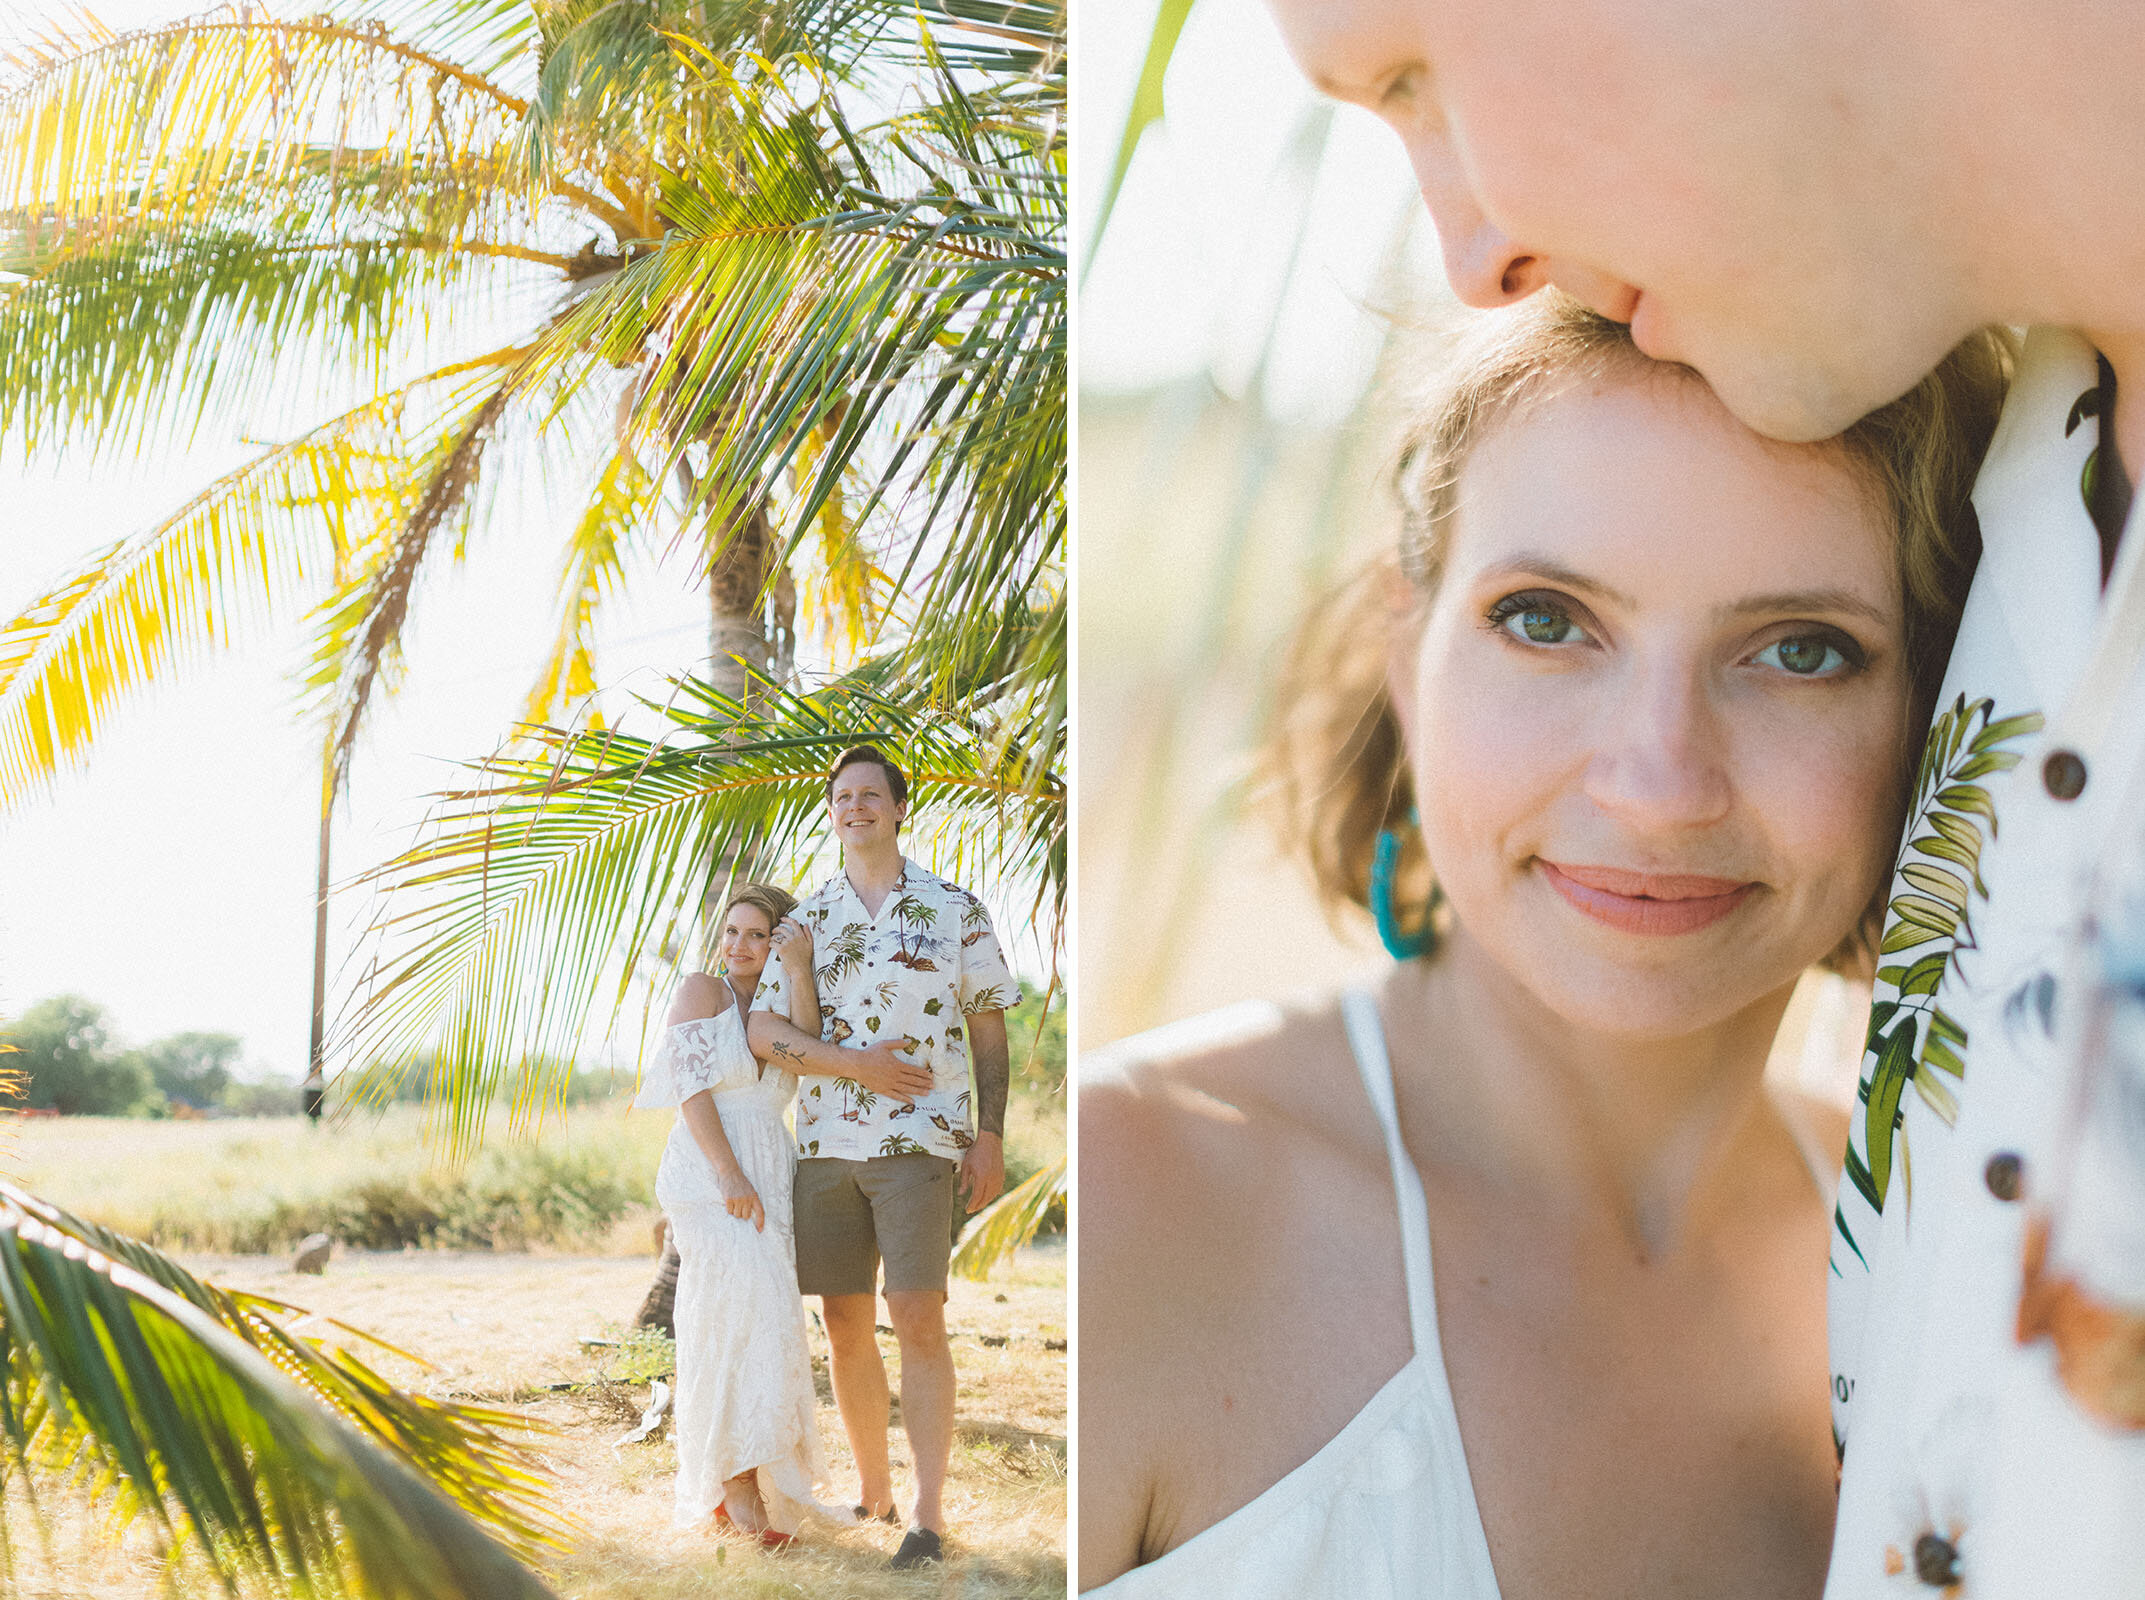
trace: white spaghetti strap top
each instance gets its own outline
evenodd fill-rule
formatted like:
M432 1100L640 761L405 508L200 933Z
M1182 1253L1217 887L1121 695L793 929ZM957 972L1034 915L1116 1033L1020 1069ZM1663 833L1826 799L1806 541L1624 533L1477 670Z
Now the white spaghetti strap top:
M1303 1464L1245 1505L1161 1557L1085 1593L1114 1600L1185 1600L1225 1594L1235 1600L1499 1600L1498 1586L1471 1481L1438 1336L1427 1207L1422 1186L1401 1140L1391 1071L1375 1001L1367 993L1349 992L1341 1000L1342 1017L1362 1082L1382 1128L1395 1187L1414 1356L1337 1435Z

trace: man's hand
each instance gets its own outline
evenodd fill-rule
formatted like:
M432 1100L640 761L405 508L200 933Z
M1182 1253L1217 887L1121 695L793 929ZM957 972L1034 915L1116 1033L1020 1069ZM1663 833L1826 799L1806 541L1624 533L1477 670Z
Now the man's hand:
M844 1050L840 1075L851 1079L875 1094L888 1095L910 1104L933 1088L934 1080L930 1069L907 1059L902 1053L904 1045L889 1041L858 1050Z
M966 1213L975 1214L996 1199L1003 1191L1005 1179L1002 1139L996 1133L980 1132L961 1156L956 1191L967 1199Z

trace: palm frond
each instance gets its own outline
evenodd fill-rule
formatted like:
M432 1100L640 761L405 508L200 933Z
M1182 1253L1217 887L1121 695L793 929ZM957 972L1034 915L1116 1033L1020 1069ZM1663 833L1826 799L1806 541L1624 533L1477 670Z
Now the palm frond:
M570 537L560 588L560 623L553 647L524 706L522 721L534 725L564 719L598 688L591 633L599 604L620 583L622 547L651 520L662 491L631 452L621 449L603 469Z
M920 21L921 30L912 49L888 48L883 53L890 59L919 64L941 63L957 70L980 75L997 84L1024 85L1050 96L1062 106L1067 83L1066 6L1057 0L887 0L882 0L887 12Z
M0 1183L0 1354L6 1359L0 1430L11 1466L28 1478L94 1462L126 1514L156 1518L169 1534L192 1539L228 1586L240 1574L264 1576L312 1593L451 1600L474 1594L540 1600L551 1592L475 1520L481 1518L525 1550L556 1543L561 1530L541 1507L542 1483L512 1415L430 1401L392 1388L348 1349L310 1342L276 1320L296 1308L207 1286L151 1248L74 1218L12 1184Z
M480 395L498 384L495 368L518 354L510 351L446 369L363 405L287 445L274 447L203 492L163 523L97 552L0 629L0 804L17 804L82 755L115 705L175 664L229 644L339 568L341 555L409 517L411 468L403 411L470 403L462 397L473 384Z
M527 103L453 60L397 39L382 25L318 16L286 21L237 7L123 34L57 29L19 64L19 77L0 94L0 207L47 207L53 215L121 225L142 209L167 217L206 216L229 185L269 188L301 171L317 148L311 130L334 129L333 145L411 163L497 157L527 108Z
M868 651L894 597L891 578L882 570L839 485L822 500L808 536L797 551L806 564L798 579L803 614L815 620L826 645L836 659L855 659ZM793 477L809 480L826 445L840 425L839 410L802 442L793 465Z
M1163 87L1169 65L1195 0L1162 0L1150 33L1141 71L1104 187L1091 224L1087 260L1091 264L1139 145L1148 130L1161 121L1163 114Z
M0 274L0 354L0 423L33 447L83 438L111 450L190 430L212 404L257 404L298 368L346 367L375 383L400 339L438 318L487 306L514 280L497 263L525 263L571 281L597 268L567 245L577 212L629 240L639 225L577 173L543 189L525 183L515 149L529 105L481 73L369 19L277 19L237 8L122 35L61 30L0 89Z
M1069 1158L1063 1157L1035 1173L987 1207L966 1227L951 1262L954 1273L971 1280L982 1280L1036 1236L1050 1210L1065 1200L1069 1191Z
M494 218L496 190L424 182L421 175L353 161L339 175L233 195L211 219L159 227L134 218L122 230L69 218L36 227L0 216L0 270L20 281L0 280L0 426L32 452L87 441L99 454L114 454L167 440L187 441L209 411L311 399L288 391L302 368L312 393L330 371L375 384L402 333L431 318L488 313L509 282L496 265L522 262L567 275L575 259L528 243L528 232Z
M918 576L914 612L935 619L935 636L910 650L912 668L943 660L942 639L990 628L1009 603L1041 605L1063 584L1066 342L1062 175L1054 132L991 127L949 73L933 106L875 127L852 126L830 96L807 105L704 63L706 80L749 110L723 148L665 179L661 205L672 229L664 244L586 295L558 325L533 368L592 377L619 363L645 367L632 432L662 452L661 471L690 454L700 492L686 524L702 531L712 563L724 536L784 472L798 488L780 508L786 560L833 501L856 526L876 522L895 588ZM905 172L915 187L898 196L876 187Z
M363 619L345 659L336 694L336 730L332 743L335 787L342 787L359 731L390 651L398 646L414 586L438 535L463 509L476 483L484 449L515 391L511 371L464 416L457 418L435 452L424 462L423 489L415 508L396 534L389 558L379 567L365 598Z
M360 1092L385 1092L421 1053L431 1057L430 1097L454 1149L470 1147L493 1096L508 1088L517 1120L530 1119L557 1089L558 1064L572 1059L598 999L617 1009L650 963L675 971L706 896L718 892L742 852L745 866L812 857L824 811L824 773L838 751L862 738L882 741L908 765L917 814L929 827L909 848L975 887L1033 883L1036 915L1062 919L1066 792L1056 772L1037 774L994 752L993 731L973 717L897 699L873 686L868 672L811 694L763 683L744 704L685 679L662 711L671 731L655 741L611 733L546 733L537 756L501 755L479 765L486 786L445 796L423 840L370 876L384 894L365 972L331 1044L331 1054L370 1073Z

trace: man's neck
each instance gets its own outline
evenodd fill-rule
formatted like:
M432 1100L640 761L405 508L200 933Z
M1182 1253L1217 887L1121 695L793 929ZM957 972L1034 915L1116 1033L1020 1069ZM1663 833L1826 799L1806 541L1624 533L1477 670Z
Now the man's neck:
M883 851L863 852L851 846L844 849L844 869L852 887L868 911L875 916L881 903L900 881L905 867L905 860L897 844L891 844Z

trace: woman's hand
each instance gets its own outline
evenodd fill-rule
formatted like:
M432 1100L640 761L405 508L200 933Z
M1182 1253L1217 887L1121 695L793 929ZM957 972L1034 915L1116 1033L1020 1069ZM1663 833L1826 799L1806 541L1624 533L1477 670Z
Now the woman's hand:
M795 980L808 981L812 979L813 940L809 929L798 919L785 917L773 932L771 941L776 957Z
M716 1170L717 1187L723 1196L726 1209L731 1216L752 1222L757 1231L764 1231L765 1221L764 1207L756 1188L737 1166L733 1165Z

